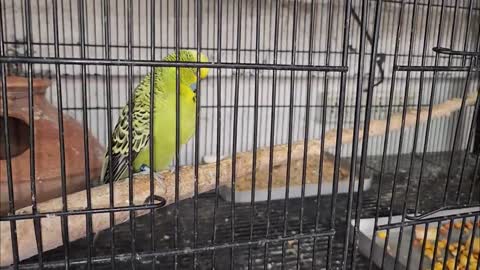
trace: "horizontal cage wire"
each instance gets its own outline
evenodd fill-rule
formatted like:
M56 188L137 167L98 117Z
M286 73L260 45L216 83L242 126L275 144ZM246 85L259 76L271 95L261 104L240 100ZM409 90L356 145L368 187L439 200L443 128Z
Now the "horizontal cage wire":
M66 268L85 269L400 269L477 269L480 246L480 104L480 2L475 0L234 0L100 0L0 0L0 65L1 69L0 150L0 269Z

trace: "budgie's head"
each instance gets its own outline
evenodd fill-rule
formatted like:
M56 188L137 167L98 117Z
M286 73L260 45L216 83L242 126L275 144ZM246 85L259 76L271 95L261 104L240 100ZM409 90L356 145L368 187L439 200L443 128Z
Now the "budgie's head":
M178 58L178 62L197 62L198 60L202 63L208 62L208 57L205 55L194 50L179 50ZM197 74L197 67L181 67L180 70L181 79L184 83L189 84L196 84ZM209 72L209 68L201 67L199 73L200 79L205 79ZM177 61L176 54L175 51L163 59L166 61Z

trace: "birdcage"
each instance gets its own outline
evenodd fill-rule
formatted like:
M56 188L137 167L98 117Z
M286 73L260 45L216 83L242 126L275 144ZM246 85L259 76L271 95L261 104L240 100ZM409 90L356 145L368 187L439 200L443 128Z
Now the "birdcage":
M0 0L1 133L0 174L2 199L0 255L1 269L65 268L86 269L477 269L480 244L480 131L479 110L480 2L476 0L161 0ZM166 158L167 166L155 165ZM39 86L46 92L38 96Z

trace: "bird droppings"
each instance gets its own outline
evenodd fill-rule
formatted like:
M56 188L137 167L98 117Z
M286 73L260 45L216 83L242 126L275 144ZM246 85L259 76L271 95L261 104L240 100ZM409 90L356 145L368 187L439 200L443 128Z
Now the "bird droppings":
M203 158L203 162L206 164L216 163L217 159L216 155L205 155ZM220 161L226 158L228 156L226 155L222 155L221 157L220 155L219 161Z
M295 248L291 248L287 249L287 254L297 255L297 252Z
M164 237L162 237L166 240L169 240L170 238L170 236L168 235L164 235Z

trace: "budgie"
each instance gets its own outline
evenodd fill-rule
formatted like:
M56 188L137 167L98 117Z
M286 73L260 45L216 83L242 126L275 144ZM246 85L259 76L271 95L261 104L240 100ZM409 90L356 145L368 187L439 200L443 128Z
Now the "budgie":
M154 80L153 139L154 165L150 165L149 145L152 140L150 136L150 92L151 74L146 75L134 90L132 121L132 165L133 173L145 173L152 169L156 171L167 169L173 159L175 153L176 135L176 67L156 67L153 72ZM101 173L101 181L106 184L111 180L115 181L128 177L129 151L129 107L127 103L122 110L112 135L112 163L109 167L109 160L108 147L105 156ZM196 107L196 94L197 72L201 79L205 79L209 73L209 68L200 68L199 73L196 67L180 67L179 72L180 133L179 137L181 145L187 143L194 133L195 129ZM178 62L197 62L197 52L192 50L179 50ZM164 61L176 61L176 54L173 53L164 58ZM208 58L204 54L200 54L200 62L208 62ZM110 179L110 168L111 172L112 179Z

